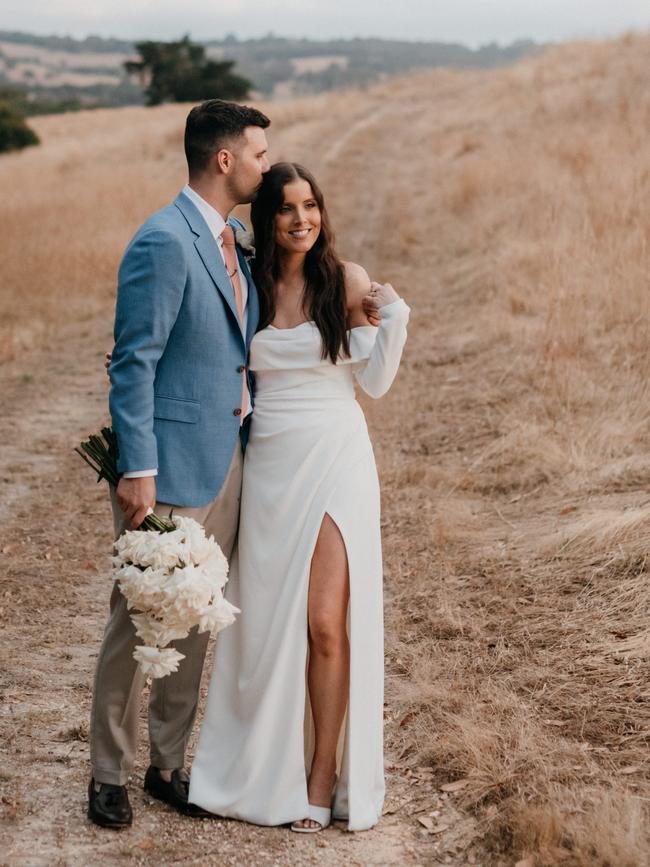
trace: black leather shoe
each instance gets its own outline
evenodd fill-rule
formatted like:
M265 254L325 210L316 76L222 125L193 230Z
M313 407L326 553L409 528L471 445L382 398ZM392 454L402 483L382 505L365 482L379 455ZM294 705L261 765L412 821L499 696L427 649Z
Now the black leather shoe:
M162 777L159 769L150 765L146 773L144 781L144 789L155 798L166 803L184 815L199 818L208 818L213 815L198 806L188 802L189 782L185 773L177 769L172 771L170 782L165 781Z
M133 817L126 787L103 783L99 783L99 792L95 788L95 780L91 779L88 791L88 817L97 825L108 828L123 828L131 825Z

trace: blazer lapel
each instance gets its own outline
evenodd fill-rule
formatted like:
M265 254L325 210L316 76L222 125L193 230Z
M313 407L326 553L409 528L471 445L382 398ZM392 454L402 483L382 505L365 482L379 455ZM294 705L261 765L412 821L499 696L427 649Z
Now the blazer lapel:
M197 235L194 242L197 251L210 276L232 313L240 333L242 332L238 311L235 301L233 288L216 241L198 210L182 192L176 199L175 204L184 215L193 232Z

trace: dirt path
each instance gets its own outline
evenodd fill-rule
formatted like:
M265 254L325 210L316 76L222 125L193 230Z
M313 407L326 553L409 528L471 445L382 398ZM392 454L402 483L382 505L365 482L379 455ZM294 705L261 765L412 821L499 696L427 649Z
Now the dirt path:
M117 834L96 829L85 820L85 787L88 771L87 725L94 661L107 609L109 586L110 513L104 487L93 488L92 476L71 451L73 444L104 421L104 386L100 353L109 340L105 321L85 337L69 338L57 359L33 357L3 371L0 434L3 444L0 473L3 483L3 532L1 548L9 567L3 589L2 722L3 745L2 780L4 819L3 865L85 865L98 860L104 865L132 861L149 864L239 864L250 859L257 864L365 864L428 863L433 843L420 837L414 811L423 816L441 806L431 791L429 770L408 770L389 753L387 814L376 831L352 836L335 827L318 839L298 837L283 829L265 830L235 822L187 820L146 798L140 786L147 762L143 722L142 747L130 789L137 819L132 829ZM95 369L88 369L89 360L96 360Z

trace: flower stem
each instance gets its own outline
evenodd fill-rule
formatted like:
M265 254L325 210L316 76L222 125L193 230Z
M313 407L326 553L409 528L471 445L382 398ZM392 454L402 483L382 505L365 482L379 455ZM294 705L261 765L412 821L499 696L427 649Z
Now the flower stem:
M116 434L109 428L102 428L101 435L93 434L73 450L98 474L97 483L105 478L111 487L117 488L121 475L117 468L118 450ZM172 521L152 513L145 518L139 529L162 533L177 529Z

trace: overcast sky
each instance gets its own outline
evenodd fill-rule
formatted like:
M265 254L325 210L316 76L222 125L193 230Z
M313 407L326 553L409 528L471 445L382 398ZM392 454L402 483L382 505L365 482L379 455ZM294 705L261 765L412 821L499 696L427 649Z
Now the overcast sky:
M615 35L630 29L650 29L650 0L282 0L21 0L1 0L0 29L79 36L94 34L127 38L174 39L187 32L195 39L207 40L233 33L242 38L260 36L272 31L278 35L318 38L365 36L462 42L474 46L490 41L507 42L526 37L547 41Z

